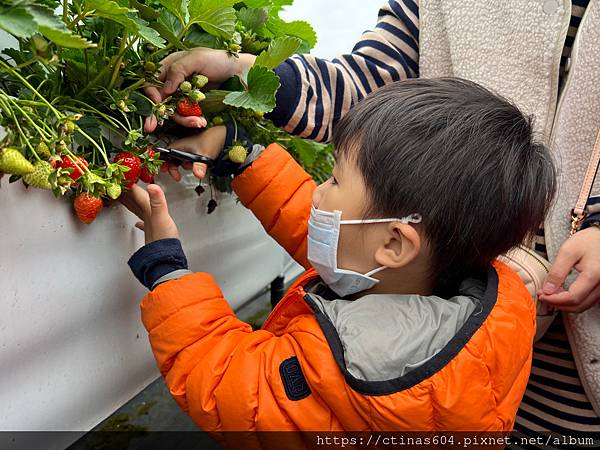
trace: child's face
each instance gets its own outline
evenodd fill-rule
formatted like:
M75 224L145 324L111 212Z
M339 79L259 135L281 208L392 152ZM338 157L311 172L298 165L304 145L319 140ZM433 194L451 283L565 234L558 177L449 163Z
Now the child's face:
M363 219L362 215L368 200L368 195L361 173L354 161L342 156L336 159L331 178L316 188L313 194L313 205L318 209L331 212L338 210L342 211L342 220ZM339 268L365 273L383 264L376 262L375 255L377 249L385 238L389 224L380 223L378 224L341 225L337 256Z

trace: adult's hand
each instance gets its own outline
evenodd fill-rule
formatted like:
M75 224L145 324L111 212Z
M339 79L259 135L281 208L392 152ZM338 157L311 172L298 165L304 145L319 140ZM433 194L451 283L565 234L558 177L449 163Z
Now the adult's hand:
M226 138L226 126L214 126L207 130L199 133L196 135L180 139L173 142L168 146L172 148L206 156L212 159L216 159L223 150ZM195 177L201 180L206 176L207 166L202 163L184 163L180 166L187 170L192 170ZM161 172L168 172L176 182L181 181L181 174L179 171L179 166L165 161L161 166Z
M542 292L538 293L540 300L560 310L567 312L581 312L588 309L600 300L600 227L591 227L578 232L566 241L561 247L554 263L544 283ZM579 272L575 280L570 286L568 290L564 290L563 285L572 268Z
M120 202L124 205L139 218L141 222L136 223L136 227L144 231L145 235L145 243L148 244L157 240L171 238L179 238L178 231L175 223L169 213L165 196L163 191L158 185L152 184L148 185L146 190L135 184L130 191L121 196Z
M191 50L175 52L162 60L159 75L159 79L165 83L161 89L149 86L144 89L146 94L154 103L159 103L176 91L181 82L194 73L199 73L205 75L213 85L221 83L235 75L239 75L250 68L254 63L256 56L251 54L241 54L234 56L225 51L206 48L196 48ZM174 119L178 124L189 127L198 128L206 126L206 121L197 117L185 117L175 114ZM153 116L146 118L145 131L151 133L156 129L157 119Z

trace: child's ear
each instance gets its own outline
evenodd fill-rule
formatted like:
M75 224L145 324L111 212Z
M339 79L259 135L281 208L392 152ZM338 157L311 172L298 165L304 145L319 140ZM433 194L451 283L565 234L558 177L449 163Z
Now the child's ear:
M387 233L382 244L377 249L374 256L376 261L381 265L391 268L400 268L409 264L417 258L421 249L422 239L415 227L408 224L404 224L400 222L393 222L388 225Z

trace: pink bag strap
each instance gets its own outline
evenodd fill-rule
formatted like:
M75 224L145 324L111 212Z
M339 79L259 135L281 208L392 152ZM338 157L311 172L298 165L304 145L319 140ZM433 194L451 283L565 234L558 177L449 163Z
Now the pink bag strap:
M571 229L570 234L573 235L579 228L581 224L585 219L587 215L586 205L590 195L600 162L600 131L595 141L595 145L586 172L579 197L574 208L571 213Z

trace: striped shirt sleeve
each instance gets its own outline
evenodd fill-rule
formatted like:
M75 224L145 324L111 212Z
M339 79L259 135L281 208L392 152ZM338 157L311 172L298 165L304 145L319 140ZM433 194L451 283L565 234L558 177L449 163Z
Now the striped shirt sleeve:
M418 0L390 0L379 11L378 22L374 30L365 32L350 54L345 54L331 61L324 60L310 55L296 55L286 61L276 69L282 84L277 96L277 106L270 117L276 125L295 135L327 143L331 139L333 127L352 105L376 89L390 82L418 76Z

